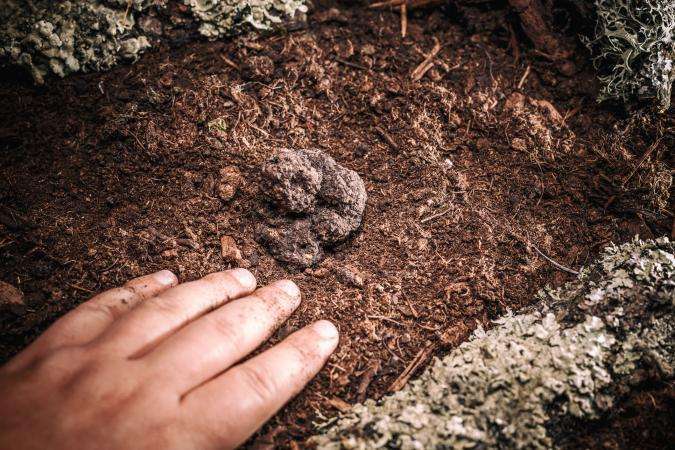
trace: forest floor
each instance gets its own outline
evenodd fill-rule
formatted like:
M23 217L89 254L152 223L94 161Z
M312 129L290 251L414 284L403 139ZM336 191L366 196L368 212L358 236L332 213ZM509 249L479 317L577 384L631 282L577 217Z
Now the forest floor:
M573 276L560 267L577 270L609 243L673 234L673 214L667 210L671 193L662 175L671 173L674 115L638 112L629 116L618 108L595 105L596 84L591 66L582 64L574 77L560 77L547 59L529 50L525 38L497 19L503 12L476 12L470 22L443 8L412 12L404 39L397 12L323 4L310 13L307 27L288 34L166 46L145 55L139 62L103 73L73 76L38 88L15 73L2 72L0 84L0 279L22 289L26 305L0 313L0 357L4 361L20 350L55 319L99 291L124 283L128 279L166 267L186 281L232 266L221 255L221 236L231 236L261 284L283 277L293 278L303 291L304 303L271 342L318 318L334 320L341 332L341 345L320 375L255 437L250 447L290 446L295 449L314 429L313 422L335 415L346 404L386 395L405 373L419 374L433 356L443 355L465 340L474 328L532 303L539 288L559 285ZM276 149L285 148L319 148L362 176L369 195L363 224L353 238L332 249L317 267L297 273L276 262L253 238L265 201L259 190L259 167ZM662 385L641 387L608 417L580 427L567 444L572 448L662 448L673 441L674 388ZM229 188L220 171L234 166L244 178L231 201L218 196ZM420 76L419 67L438 43L432 67Z

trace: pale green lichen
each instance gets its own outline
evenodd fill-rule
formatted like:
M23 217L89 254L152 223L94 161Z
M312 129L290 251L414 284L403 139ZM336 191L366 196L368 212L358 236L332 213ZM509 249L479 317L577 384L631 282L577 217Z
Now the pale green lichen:
M62 2L55 5L50 2L32 2L33 10L29 15L25 15L27 9L18 7L14 1L4 0L0 6L3 10L3 28L0 32L0 56L5 56L12 62L28 69L37 83L42 83L46 75L50 72L62 77L70 73L81 71L94 71L108 69L120 59L135 60L141 52L149 46L147 38L134 32L135 23L133 14L128 14L123 10L116 10L95 2Z
M307 10L303 0L250 0L246 1L232 0L183 0L191 9L194 15L200 22L199 30L201 34L209 38L215 38L230 35L247 25L260 30L269 30L276 24L282 23L282 18L293 18L297 13L304 14Z
M594 54L593 60L602 86L598 100L615 99L627 101L637 98L655 98L661 110L669 109L672 85L675 80L675 2L671 0L596 0L597 23L594 38L585 41Z
M87 72L105 70L122 61L134 61L151 45L151 41L138 24L143 17L158 20L167 5L167 0L94 0L53 2L46 0L0 0L0 58L6 62L26 68L37 83L42 84L46 75L52 73L62 77L75 72ZM201 35L209 38L217 38L234 34L249 29L268 30L307 11L303 0L181 0L186 7L187 20L177 21L186 27L193 23ZM166 19L165 26L173 26L173 21Z
M436 360L422 376L402 390L376 403L370 400L353 408L312 440L321 449L364 449L387 448L407 449L522 448L555 448L552 420L567 416L590 419L597 417L610 408L629 381L634 384L642 368L653 368L665 379L673 377L675 334L673 315L675 304L675 245L663 237L656 241L639 241L607 248L596 263L582 271L577 280L560 289L542 292L540 305L531 312L503 317L490 331L478 329L470 340L441 360Z

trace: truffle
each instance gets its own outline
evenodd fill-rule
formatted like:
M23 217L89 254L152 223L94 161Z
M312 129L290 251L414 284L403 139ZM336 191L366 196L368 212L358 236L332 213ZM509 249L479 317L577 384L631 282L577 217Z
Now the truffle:
M272 219L258 228L258 239L276 259L300 268L310 267L321 259L323 248L334 245L346 239L360 226L367 198L364 184L358 174L337 164L333 158L318 150L295 150L283 149L271 157L262 167L262 191L269 199L276 214L271 214Z

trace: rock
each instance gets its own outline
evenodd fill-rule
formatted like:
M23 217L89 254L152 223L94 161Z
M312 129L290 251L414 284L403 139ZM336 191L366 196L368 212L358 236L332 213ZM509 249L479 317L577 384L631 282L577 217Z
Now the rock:
M364 279L362 274L354 267L349 265L345 265L347 266L336 268L335 271L337 276L340 281L345 284L360 288L364 287Z
M241 174L237 168L232 166L228 166L220 170L220 179L216 186L216 192L219 198L226 202L231 200L235 195L237 191L242 184L243 180Z
M320 261L324 248L334 245L346 239L360 226L367 198L364 184L358 174L337 164L331 157L318 150L291 150L283 149L276 154L262 167L262 190L272 203L269 221L258 228L258 239L276 259L300 268L310 267Z
M241 263L242 259L242 254L235 241L232 237L227 235L223 235L220 239L221 245L221 256L226 262L236 264Z
M262 245L266 247L274 258L281 261L301 268L310 267L316 264L320 259L322 255L321 247L314 234L311 229L310 221L306 220L298 220L289 222L286 226L276 227L261 226L258 230L258 239Z
M8 283L0 281L0 309L11 309L16 307L20 307L24 305L24 298L23 294L20 290Z

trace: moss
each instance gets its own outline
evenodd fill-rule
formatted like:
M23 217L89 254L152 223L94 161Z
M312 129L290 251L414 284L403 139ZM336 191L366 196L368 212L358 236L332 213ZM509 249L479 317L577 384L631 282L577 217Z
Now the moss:
M32 1L0 0L0 57L11 64L26 68L38 84L42 84L49 73L63 77L71 73L106 70L122 61L135 61L151 44L151 40L138 24L143 17L163 17L158 13L165 10L167 0L106 0L67 1L56 3L45 0ZM302 0L182 0L187 7L188 23L194 25L200 34L209 38L219 38L249 29L266 30L278 25L285 19L307 11ZM165 24L172 27L172 21L167 19Z
M675 331L673 324L673 309L675 305L675 245L664 238L656 241L636 241L620 246L609 246L595 264L582 270L577 280L560 289L543 291L537 308L529 312L504 317L489 331L478 329L470 340L441 360L436 360L422 376L400 391L376 403L370 400L358 405L311 440L322 449L360 449L383 448L417 449L430 448L548 448L556 446L550 428L562 415L593 419L611 407L616 398L649 367L663 378L673 378Z

